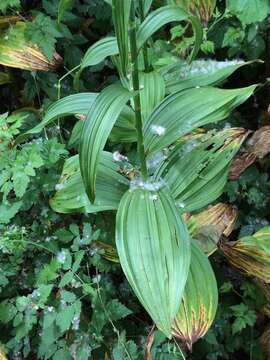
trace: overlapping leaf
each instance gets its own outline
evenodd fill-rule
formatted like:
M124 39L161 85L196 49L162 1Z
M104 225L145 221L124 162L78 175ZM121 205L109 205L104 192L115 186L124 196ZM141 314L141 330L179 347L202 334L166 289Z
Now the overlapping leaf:
M214 320L218 303L218 292L216 280L210 263L206 256L198 246L193 243L191 245L191 259L190 270L180 307L172 327L173 331L173 335L185 342L189 350L192 350L192 344L205 335Z
M152 113L145 123L143 130L145 138L145 146L147 153L155 152L163 149L177 140L181 136L186 134L200 126L203 126L211 123L215 123L227 117L232 110L246 100L253 92L256 86L253 86L231 90L224 90L211 87L195 88L177 92L166 97ZM164 127L164 136L159 136L152 128L158 126Z
M86 192L91 202L93 203L95 199L95 187L97 170L100 158L100 154L104 147L110 133L119 115L125 106L127 102L131 97L131 93L121 86L116 84L108 87L101 92L92 105L85 121L81 137L80 148L80 164L81 172Z
M169 154L166 160L157 167L154 178L158 179L162 178L169 186L172 194L181 208L189 211L193 211L202 208L216 199L220 196L227 181L229 166L233 157L239 149L241 145L249 132L241 128L230 128L222 131L216 134L208 134L199 141L190 140L183 144L176 145L174 149Z
M188 273L190 256L189 238L186 226L178 213L173 200L165 188L154 192L142 188L138 188L133 191L126 192L121 201L118 209L116 223L116 244L121 265L128 280L136 295L159 329L164 332L166 336L171 337L171 325L179 307Z
M89 213L110 210L116 210L123 194L128 189L128 180L117 172L118 167L113 161L112 153L107 152L102 152L101 157L100 164L97 176L97 197L93 205L90 203L85 190L80 172L78 155L69 158L65 163L59 183L56 187L57 191L54 196L50 200L50 205L54 211L61 213L70 213L79 211Z

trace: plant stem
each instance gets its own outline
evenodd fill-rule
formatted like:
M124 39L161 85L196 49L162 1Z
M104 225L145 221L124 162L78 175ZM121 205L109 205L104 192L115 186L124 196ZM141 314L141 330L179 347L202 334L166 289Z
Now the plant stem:
M147 42L145 42L145 44L143 46L143 51L144 65L146 73L151 71L151 67L149 63L148 56L147 46ZM144 18L144 11L143 0L139 0L139 9L140 21L143 22Z
M130 27L130 45L131 55L132 77L132 81L134 93L134 103L135 117L137 136L137 149L140 160L141 166L141 172L142 180L145 181L147 177L147 171L145 155L144 146L144 142L142 128L141 104L139 91L140 89L139 81L138 60L137 52L136 29L136 20L135 11L134 0L133 0L131 4Z

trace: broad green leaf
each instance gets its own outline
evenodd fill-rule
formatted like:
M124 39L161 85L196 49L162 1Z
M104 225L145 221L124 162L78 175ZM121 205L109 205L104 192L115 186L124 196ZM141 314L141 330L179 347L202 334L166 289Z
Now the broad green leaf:
M187 62L180 61L171 65L167 66L161 70L161 74L164 78L166 86L166 93L173 93L182 90L198 86L213 86L217 85L221 83L235 71L241 67L251 63L238 60L226 61L204 60L196 60L189 64L185 63Z
M17 144L23 141L30 135L37 134L43 130L45 126L49 125L52 122L58 118L62 118L66 116L71 115L79 114L86 115L88 112L93 102L94 102L98 95L97 93L80 93L65 97L57 101L50 106L44 116L42 122L33 128L29 130L25 133L17 137L16 144Z
M117 213L116 224L116 244L121 266L134 292L159 329L165 333L167 337L171 338L171 325L179 307L187 278L189 268L190 254L189 237L187 229L167 189L161 189L154 192L140 188L131 191L127 191L121 200Z
M100 40L93 44L87 51L82 60L81 66L81 70L82 70L87 67L99 64L101 62L107 57L110 56L119 54L119 50L116 37L107 37L105 38Z
M60 23L66 11L72 7L73 0L60 0L58 7L58 23Z
M140 49L148 39L157 31L162 27L167 24L171 22L187 20L189 18L189 14L184 10L176 6L172 5L168 5L166 6L160 7L149 14L145 19L140 25L138 29L137 36L137 44Z
M90 203L86 194L80 172L78 155L72 157L66 160L59 183L56 187L58 189L53 198L50 199L50 205L54 211L61 213L83 212L90 213L108 210L116 210L123 194L128 189L128 180L123 176L117 173L118 165L114 163L112 154L107 152L102 152L97 177L97 196L94 205Z
M161 177L167 183L170 188L172 196L175 198L180 208L185 209L185 211L193 211L203 207L215 200L222 194L225 185L227 181L229 166L234 156L238 151L248 132L241 128L234 128L224 130L214 135L208 134L199 141L193 140L192 139L183 144L178 145L169 153L168 157L157 169L155 173L155 179L158 181Z
M210 263L207 257L199 247L193 242L191 244L191 257L190 270L183 296L178 312L173 325L173 335L185 342L189 350L192 350L192 345L198 340L206 334L213 322L216 314L218 303L218 292L216 279Z
M120 63L120 68L123 75L126 76L128 70L129 62L129 38L128 34L129 26L129 18L130 12L131 0L112 0L112 12L114 25L117 41L119 51Z
M227 0L226 8L233 14L236 15L243 24L249 24L264 20L270 13L270 4L269 0Z
M163 26L171 22L179 22L185 20L190 20L192 24L195 37L195 46L191 55L191 60L195 57L199 49L202 39L203 32L200 24L198 20L194 16L190 16L186 11L177 6L173 5L168 5L159 8L156 10L150 13L140 25L138 29L137 36L137 44L140 49L148 39L157 31Z
M119 115L132 95L131 93L120 85L112 85L103 90L92 105L85 121L81 137L80 148L80 164L81 172L86 192L91 202L93 203L95 199L96 176L101 152L105 145L109 135Z
M137 141L137 134L135 126L135 121L134 112L129 106L125 106L123 110L120 114L115 124L109 137L111 141L120 143L124 142L128 142L128 143ZM78 121L75 125L72 131L69 141L69 146L71 147L76 146L79 142L83 127L84 123L83 121Z
M119 116L115 124L109 137L110 140L116 142L122 143L123 142L127 143L136 142L137 140L137 134L135 126L135 117L134 112L130 107L126 106L125 106Z
M209 87L195 88L179 91L166 97L152 113L145 123L143 129L144 134L145 146L147 153L159 151L170 145L182 136L201 126L217 122L227 117L233 109L245 101L253 92L256 87L256 85L238 89L226 90ZM164 129L161 136L155 131L156 127Z
M162 101L165 96L165 84L163 79L161 75L155 71L147 73L140 73L140 95L142 115L144 121L151 113L154 108Z

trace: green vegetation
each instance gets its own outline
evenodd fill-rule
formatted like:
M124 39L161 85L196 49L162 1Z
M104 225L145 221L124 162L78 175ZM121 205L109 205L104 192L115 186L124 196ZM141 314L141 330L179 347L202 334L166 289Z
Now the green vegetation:
M269 359L270 276L269 177L270 127L268 86L269 66L270 6L268 0L83 0L20 0L2 0L0 6L0 157L0 359L105 360L157 360L192 359L265 360Z

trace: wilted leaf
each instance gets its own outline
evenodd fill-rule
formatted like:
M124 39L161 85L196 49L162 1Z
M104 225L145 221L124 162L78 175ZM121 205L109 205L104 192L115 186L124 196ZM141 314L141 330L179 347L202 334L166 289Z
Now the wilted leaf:
M0 64L10 67L18 68L31 71L35 70L44 71L49 71L56 68L62 61L61 57L55 53L50 62L47 58L43 53L38 47L38 46L26 40L25 35L26 23L21 22L17 22L13 27L11 31L6 34L2 34L0 38Z
M220 239L222 235L227 236L233 231L234 227L237 217L237 211L236 207L231 205L222 203L218 203L217 205L211 206L207 209L197 214L190 216L187 221L188 227L191 228L190 232L192 237L196 240L205 253L211 255L217 248L217 244Z
M229 170L229 179L232 180L237 180L240 176L248 167L254 163L256 159L256 155L255 154L247 152L237 156L234 160Z
M180 307L172 327L173 331L173 335L184 341L189 350L192 350L192 344L205 335L214 320L218 303L218 291L215 276L210 263L206 256L196 244L192 243L191 246L191 259L190 270Z
M252 137L249 142L250 146L249 145L248 151L253 154L259 159L261 159L267 155L270 151L270 126L264 126L257 130Z
M202 22L207 24L207 23L210 19L214 11L216 4L216 0L171 0L171 2L172 2L187 10L191 13L198 17L199 17Z
M270 283L270 227L265 227L251 236L244 237L238 241L228 242L223 241L220 243L220 247L224 253L228 261L234 266L248 276L256 277L267 283Z

